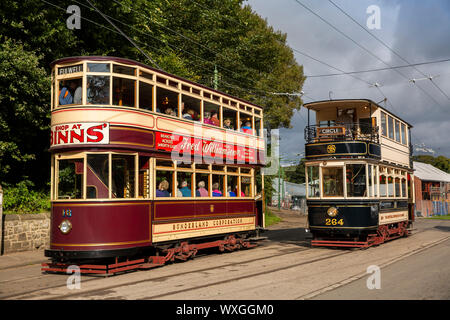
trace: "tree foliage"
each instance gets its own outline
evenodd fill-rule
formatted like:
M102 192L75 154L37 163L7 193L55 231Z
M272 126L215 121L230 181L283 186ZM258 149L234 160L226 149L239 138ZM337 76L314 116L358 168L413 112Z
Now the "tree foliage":
M270 94L274 92L300 92L304 81L303 68L295 60L292 50L286 45L286 35L274 29L241 0L118 0L106 1L92 0L95 6L106 15L135 42L164 70L204 85L211 86L214 67L218 69L220 78L218 90L250 101L264 107L265 128L290 127L290 120L295 110L301 108L301 98ZM0 5L1 58L2 85L0 95L2 106L0 117L0 128L2 136L0 140L0 183L16 183L28 176L39 187L44 187L49 178L48 146L50 103L50 62L68 56L91 55L104 55L125 57L156 67L97 13L85 0L3 0ZM69 30L65 24L70 15L65 11L69 5L78 5L81 10L81 29Z

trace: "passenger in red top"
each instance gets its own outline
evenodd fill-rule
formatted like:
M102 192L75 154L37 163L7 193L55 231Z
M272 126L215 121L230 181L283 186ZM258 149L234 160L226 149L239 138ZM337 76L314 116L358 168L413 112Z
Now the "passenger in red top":
M220 120L218 119L218 115L217 111L212 111L211 113L211 117L210 119L213 125L218 126L220 126Z
M206 124L214 125L212 124L214 124L211 119L211 115L210 112L205 112L204 115L204 121L202 121Z

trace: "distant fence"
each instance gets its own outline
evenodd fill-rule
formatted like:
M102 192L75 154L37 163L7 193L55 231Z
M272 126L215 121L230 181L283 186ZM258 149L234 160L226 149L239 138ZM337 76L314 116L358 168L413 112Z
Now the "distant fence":
M427 217L437 215L446 215L450 214L450 201L448 200L439 201L423 200L416 200L415 209L416 216L420 216Z

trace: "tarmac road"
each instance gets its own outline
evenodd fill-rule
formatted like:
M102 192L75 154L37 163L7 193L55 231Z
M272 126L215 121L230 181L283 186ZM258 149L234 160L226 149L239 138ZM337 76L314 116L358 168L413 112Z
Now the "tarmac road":
M353 299L350 286L364 284L368 276L366 270L369 265L377 265L381 268L382 290L391 293L380 299L406 299L418 297L422 299L449 299L443 292L450 291L450 285L438 276L432 276L416 282L416 286L411 285L410 276L429 270L436 264L450 265L449 256L441 253L448 250L450 235L450 221L418 219L413 236L402 238L365 250L318 248L310 248L305 231L305 217L299 215L283 213L284 221L270 228L268 239L255 248L222 254L216 253L205 254L187 262L170 264L160 268L134 272L106 278L87 276L81 276L80 289L69 289L66 284L68 275L42 274L35 258L27 263L26 254L21 255L23 261L8 264L5 257L0 257L0 299L68 299L79 300L130 299L134 300L153 299L171 300L176 299L189 300L213 299L236 300L244 299L255 300L286 300L318 298L323 299L334 293L334 289L350 290L339 294L341 299ZM397 287L395 292L389 285ZM411 261L418 266L410 266ZM449 277L447 272L441 277ZM412 260L419 257L419 262ZM432 288L439 288L438 293Z

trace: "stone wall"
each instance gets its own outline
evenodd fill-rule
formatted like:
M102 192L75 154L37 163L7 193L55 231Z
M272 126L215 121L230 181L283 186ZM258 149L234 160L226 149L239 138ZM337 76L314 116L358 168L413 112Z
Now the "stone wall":
M3 254L5 254L22 251L45 249L49 247L50 217L50 213L41 213L39 214L23 214L19 215L13 214L3 215L3 227L2 244Z

